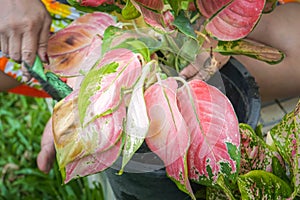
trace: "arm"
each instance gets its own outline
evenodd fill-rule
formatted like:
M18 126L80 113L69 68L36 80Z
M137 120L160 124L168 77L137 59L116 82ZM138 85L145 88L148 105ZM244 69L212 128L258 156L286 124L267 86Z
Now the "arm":
M51 22L51 18L48 12L43 4L40 0L0 0L1 5L0 10L0 48L3 54L9 57L18 62L26 61L31 66L34 61L37 53L44 62L48 62L47 55L47 45Z
M0 92L4 92L17 86L21 84L20 83L11 77L7 76L6 74L1 71L0 72Z

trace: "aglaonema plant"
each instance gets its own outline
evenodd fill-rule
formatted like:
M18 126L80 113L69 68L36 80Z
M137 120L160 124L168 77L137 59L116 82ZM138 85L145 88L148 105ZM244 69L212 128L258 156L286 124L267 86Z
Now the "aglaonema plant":
M72 179L100 172L112 166L119 157L123 161L119 171L120 176L126 170L126 166L143 143L162 160L168 177L184 192L190 195L192 199L196 199L190 181L200 184L207 188L207 198L220 194L219 198L233 198L251 199L266 196L273 198L294 198L299 192L298 133L294 131L299 128L297 111L287 116L283 123L272 129L273 145L268 145L247 125L239 124L233 108L227 97L216 88L200 80L187 81L178 77L178 72L196 61L198 55L204 52L210 52L212 72L217 70L217 59L213 53L221 53L226 55L243 54L273 64L281 61L284 56L280 51L256 42L244 39L254 28L263 12L269 12L276 2L261 0L251 2L243 0L205 1L169 1L156 0L152 1L139 0L115 1L77 1L69 0L71 4L84 11L92 12L79 18L50 38L49 47L50 65L45 67L63 77L69 77L68 83L73 86L73 92L55 106L53 116L53 130L58 162L65 184ZM96 11L100 10L114 13L108 14ZM282 130L287 137L281 138ZM288 177L286 171L292 172ZM286 170L286 163L290 167Z

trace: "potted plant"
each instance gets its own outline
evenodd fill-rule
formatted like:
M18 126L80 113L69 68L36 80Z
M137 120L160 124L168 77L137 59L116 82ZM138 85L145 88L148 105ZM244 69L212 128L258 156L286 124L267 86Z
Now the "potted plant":
M46 68L62 76L70 77L74 91L55 106L53 117L53 131L58 163L65 183L75 178L92 174L114 167L120 161L119 175L112 179L119 180L126 175L126 167L134 156L139 154L143 145L151 151L142 152L139 158L160 176L168 177L175 183L168 182L162 190L168 190L169 186L175 188L178 193L170 194L179 198L189 196L193 199L205 197L201 191L205 191L206 198L227 197L233 199L238 196L247 199L269 195L278 198L293 198L298 194L296 153L287 149L290 145L297 146L298 139L295 132L288 135L295 138L295 143L286 142L283 147L277 130L272 135L275 145L269 146L252 131L251 127L242 124L239 126L235 111L227 97L214 87L200 80L187 81L177 76L179 72L190 67L199 66L202 70L197 69L207 80L218 71L220 54L240 54L250 56L271 63L278 63L284 58L283 53L273 48L244 39L255 26L263 12L270 12L277 2L261 0L250 3L243 0L205 1L197 0L194 4L187 0L175 1L150 1L140 0L114 1L68 1L79 9L92 12L79 18L50 38L48 50L51 64ZM130 192L124 194L123 199L145 199L147 184L138 188L127 183L123 188L131 188ZM293 128L299 112L293 112L286 121ZM198 58L208 52L209 56L206 62L197 65ZM285 162L289 164L292 173L289 178L284 174ZM149 180L155 181L154 173L148 173ZM202 186L198 191L190 181ZM265 192L276 188L277 193ZM108 10L111 14L95 12ZM142 174L136 174L132 182L138 178ZM131 191L135 191L142 196L135 196ZM154 198L153 192L146 198ZM247 19L240 12L247 13ZM158 194L163 198L168 198L163 194Z

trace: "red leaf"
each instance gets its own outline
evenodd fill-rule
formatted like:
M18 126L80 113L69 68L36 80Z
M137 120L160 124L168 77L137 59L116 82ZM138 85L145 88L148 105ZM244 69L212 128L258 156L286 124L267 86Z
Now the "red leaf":
M95 7L99 6L103 4L113 4L114 2L114 0L77 0L77 2L79 2L81 6L88 6Z
M143 7L153 10L158 11L162 11L164 7L164 3L163 0L150 0L152 1L146 0L134 0L135 2Z
M197 182L209 185L216 182L217 178L221 174L227 178L231 178L237 175L239 163L239 154L240 138L238 121L233 108L227 97L220 92L217 88L211 86L200 80L194 80L188 83L191 93L190 97L186 87L180 88L178 92L178 102L179 108L184 118L191 133L191 144L188 153L189 178Z
M209 18L215 14L215 13L221 9L226 5L232 1L233 0L196 0L196 5L198 8L201 14L207 18Z
M240 39L248 35L252 30L258 21L263 10L265 4L265 0L235 0L227 6L211 19L206 26L206 30L213 36L220 40L227 41Z
M70 24L69 26L53 35L49 40L48 45L48 53L50 60L50 65L45 68L49 70L59 74L63 76L73 76L80 75L79 71L88 71L95 63L100 57L101 53L102 37L106 28L111 25L115 25L115 20L109 15L104 13L96 12L95 13L87 14L79 18Z
M175 80L171 78L169 78L153 85L146 90L145 95L145 100L150 122L149 132L146 138L146 142L150 149L162 159L166 167L166 172L178 186L182 190L189 194L193 194L188 179L186 161L186 157L189 144L189 135L186 124L181 114L178 109L177 104L176 96L177 84Z
M155 28L155 29L159 29L165 32L164 15L162 11L164 6L164 4L162 0L147 1L149 0L136 0L131 2L133 3L133 4L136 8L143 16L145 23Z

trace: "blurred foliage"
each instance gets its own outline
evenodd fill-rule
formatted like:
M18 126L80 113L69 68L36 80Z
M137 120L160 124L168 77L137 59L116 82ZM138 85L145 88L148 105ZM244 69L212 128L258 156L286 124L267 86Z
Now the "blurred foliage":
M83 178L72 181L66 185L62 185L61 177L56 162L49 174L44 174L37 169L36 158L40 149L40 141L44 127L51 114L44 99L33 98L11 94L0 93L0 179L0 199L12 199L16 200L20 199L25 200L45 199L66 200L70 199L91 200L95 199L99 200L103 199L102 189L99 184L93 183L91 188L87 178Z

